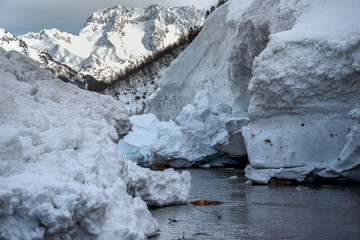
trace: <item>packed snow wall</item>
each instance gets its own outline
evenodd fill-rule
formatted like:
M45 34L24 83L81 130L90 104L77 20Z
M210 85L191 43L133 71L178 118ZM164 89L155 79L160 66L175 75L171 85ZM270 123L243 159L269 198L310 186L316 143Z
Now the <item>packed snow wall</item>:
M338 156L346 143L346 136L349 132L351 124L347 114L352 109L360 102L360 28L358 23L360 18L357 13L360 9L360 2L349 0L344 2L324 1L312 1L307 11L300 16L291 30L272 34L266 48L255 60L253 66L253 77L249 85L249 91L254 94L249 107L250 125L244 129L243 133L246 141L250 164L246 171L248 177L258 182L267 183L271 177L288 178L303 181L310 173L315 176L335 162L352 161ZM313 181L312 177L305 180ZM337 175L341 176L343 169ZM358 161L355 156L354 161Z
M250 124L242 129L250 164L246 169L246 176L256 182L266 183L273 177L312 181L316 177L358 180L360 174L355 171L358 166L356 141L348 140L357 135L356 122L352 125L347 115L350 110L355 108L360 99L360 62L359 47L360 35L359 18L360 3L355 0L348 0L343 2L302 0L284 1L230 1L210 15L206 21L203 30L194 41L169 68L160 82L160 88L149 98L147 110L161 119L175 119L186 105L191 103L197 93L202 90L208 91L211 107L224 102L233 108L232 116L249 116ZM338 155L346 149L354 153L347 153L345 160ZM346 160L344 164L337 163Z
M193 42L171 65L160 81L158 90L150 98L147 103L147 111L155 114L161 120L175 119L186 105L191 103L197 93L202 90L207 90L210 95L210 104L226 103L232 107L235 115L246 115L251 95L247 92L247 87L252 75L252 66L254 58L266 47L270 34L290 29L294 24L296 19L307 5L297 1L284 1L280 4L276 1L256 1L246 0L244 1L230 1L212 13L205 22L203 29Z
M126 159L118 150L115 142L130 129L130 123L124 111L112 97L82 90L75 86L54 78L52 74L40 68L38 63L15 51L6 52L0 47L0 214L0 239L144 239L155 234L159 229L157 223L148 210L147 206L160 206L187 201L191 178L188 172L179 174L172 170L156 172L141 168Z

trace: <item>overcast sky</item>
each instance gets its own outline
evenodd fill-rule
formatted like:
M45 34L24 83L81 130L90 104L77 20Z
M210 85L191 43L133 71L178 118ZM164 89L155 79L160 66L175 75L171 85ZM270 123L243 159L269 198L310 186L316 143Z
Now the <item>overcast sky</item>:
M86 20L94 11L117 5L122 5L128 7L146 7L152 4L157 3L165 7L176 6L194 5L199 8L203 8L207 9L218 1L216 0L0 0L0 27L4 28L17 35L24 34L28 32L37 32L43 29L54 28L58 28L59 30L72 33L77 34L84 24Z

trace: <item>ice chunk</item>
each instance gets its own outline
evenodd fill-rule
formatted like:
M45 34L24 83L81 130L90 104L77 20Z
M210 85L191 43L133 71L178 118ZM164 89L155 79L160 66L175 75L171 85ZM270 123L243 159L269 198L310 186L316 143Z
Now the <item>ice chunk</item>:
M218 152L230 154L231 156L238 157L246 155L246 151L243 140L241 128L249 123L248 119L244 117L236 117L232 116L232 108L228 105L224 103L220 103L214 106L210 106L208 101L209 93L206 91L201 91L194 97L194 103L186 105L176 119L177 125L174 121L164 122L160 121L152 114L147 114L130 117L130 119L133 123L133 132L131 132L120 141L118 145L120 151L124 153L127 157L138 164L148 166L154 163L159 163L168 164L174 167L188 167L195 164L200 165L209 164L213 166L221 166L225 164L232 164L237 162L228 157L215 158L214 156L219 156Z

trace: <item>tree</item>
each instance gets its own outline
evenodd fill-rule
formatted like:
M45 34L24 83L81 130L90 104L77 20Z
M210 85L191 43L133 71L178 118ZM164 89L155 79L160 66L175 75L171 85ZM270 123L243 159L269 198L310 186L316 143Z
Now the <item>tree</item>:
M210 16L210 12L211 11L207 10L205 15L205 19L208 18L209 14Z
M216 7L218 8L219 7L228 1L226 0L219 0Z

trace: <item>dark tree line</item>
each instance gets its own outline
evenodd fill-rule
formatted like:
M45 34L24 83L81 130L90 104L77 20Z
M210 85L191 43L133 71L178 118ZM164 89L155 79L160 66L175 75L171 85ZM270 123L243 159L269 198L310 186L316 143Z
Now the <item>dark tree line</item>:
M216 8L218 8L222 5L226 3L228 0L218 0L218 2L216 6L217 7L213 6L209 9L211 10L207 10L205 15L205 19L213 12L214 12Z
M128 66L121 70L119 72L109 83L101 82L93 82L88 84L87 89L91 91L102 92L107 88L127 79L132 75L143 69L163 57L174 52L174 50L186 44L190 44L192 42L202 29L202 27L191 27L189 30L187 35L181 35L177 41L158 51L153 54L149 55L145 57L140 61L130 66Z

